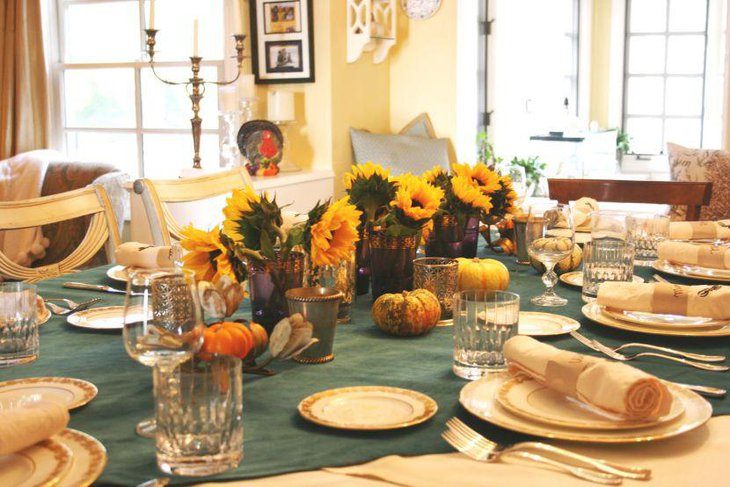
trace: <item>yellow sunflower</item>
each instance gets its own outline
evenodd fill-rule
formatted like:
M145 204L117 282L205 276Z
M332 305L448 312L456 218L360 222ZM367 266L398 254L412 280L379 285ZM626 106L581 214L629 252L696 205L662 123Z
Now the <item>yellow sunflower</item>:
M187 252L183 257L183 266L195 272L197 280L211 281L215 282L223 276L229 276L233 281L237 280L225 246L221 242L219 229L217 226L209 232L197 229L190 225L183 229L182 233L183 239L179 242Z
M422 177L426 181L432 185L440 176L446 176L446 171L440 166L434 166L433 168L423 173Z
M316 266L327 265L335 265L342 261L350 258L355 249L355 243L358 239L358 227L362 212L349 202L348 198L344 197L330 205L318 222L311 226L311 256L312 264Z
M238 189L234 190L231 197L226 200L227 204L223 211L225 218L223 225L223 230L224 234L236 242L242 241L243 237L240 231L239 223L244 213L249 213L253 211L251 203L260 203L260 196L256 194L252 187L248 186L243 189Z
M444 191L411 174L405 174L397 177L396 181L398 186L395 197L391 205L401 209L406 216L416 221L431 218L436 210L437 211L444 196Z
M455 163L451 165L453 173L458 176L468 177L473 183L477 185L482 193L489 194L501 189L500 181L500 177L498 173L489 169L484 163L478 163L472 167L467 164L461 164Z
M345 174L343 181L346 190L351 189L353 181L359 177L368 180L374 175L378 176L385 181L389 180L390 176L390 167L384 168L380 165L374 164L369 160L366 164L360 165L355 165L351 166L351 173Z
M452 180L452 184L453 194L463 203L470 205L474 208L489 212L493 206L490 197L482 193L478 187L468 178L464 176L455 176Z

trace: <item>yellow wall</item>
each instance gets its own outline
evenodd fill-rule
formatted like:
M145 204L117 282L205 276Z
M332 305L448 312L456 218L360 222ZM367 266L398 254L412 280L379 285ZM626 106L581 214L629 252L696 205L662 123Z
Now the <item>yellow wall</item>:
M591 47L590 88L590 108L589 115L591 121L596 120L601 128L607 128L609 124L610 84L610 68L611 24L611 0L594 0L592 4Z

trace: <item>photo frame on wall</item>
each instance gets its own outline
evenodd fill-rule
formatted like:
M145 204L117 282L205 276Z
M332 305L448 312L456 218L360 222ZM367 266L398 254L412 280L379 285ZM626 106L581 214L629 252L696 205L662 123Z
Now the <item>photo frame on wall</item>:
M313 0L250 0L250 9L252 53L252 61L256 84L291 83L315 82L314 63L313 15Z

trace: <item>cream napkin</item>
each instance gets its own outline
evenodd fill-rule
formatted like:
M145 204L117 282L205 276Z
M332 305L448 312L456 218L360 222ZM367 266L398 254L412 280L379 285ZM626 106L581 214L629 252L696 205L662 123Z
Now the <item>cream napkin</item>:
M708 244L699 244L670 241L663 241L657 247L657 254L659 259L675 263L711 268L724 269L730 269L730 248L715 246Z
M40 401L0 410L0 456L22 450L40 441L48 438L62 431L69 422L69 414L67 408L60 403L48 401Z
M674 240L717 239L730 239L730 220L724 220L716 222L709 221L687 222L671 222L669 228L669 239Z
M134 267L151 269L173 267L172 251L170 246L156 246L135 242L125 242L116 248L115 255L117 264L129 267Z
M598 204L595 199L587 197L582 197L575 201L572 209L574 224L574 228L579 228L589 226L591 226L591 215L594 211L598 211Z
M702 285L688 286L665 283L639 283L617 282L602 282L598 288L597 301L599 305L622 310L681 315L707 317L720 320L730 319L730 286L710 285Z
M606 411L623 416L631 420L654 420L668 413L672 403L672 396L665 385L656 378L628 365L576 353L561 350L526 336L517 335L505 343L504 352L511 374L523 373L535 379L550 388Z

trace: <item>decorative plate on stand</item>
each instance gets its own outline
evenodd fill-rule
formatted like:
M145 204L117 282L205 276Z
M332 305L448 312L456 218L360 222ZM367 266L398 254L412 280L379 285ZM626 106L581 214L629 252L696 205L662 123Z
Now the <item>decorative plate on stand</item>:
M401 7L408 17L415 20L425 20L435 15L441 5L442 0L401 0Z
M279 172L278 164L281 160L283 153L283 137L280 128L268 120L253 120L243 124L239 130L237 140L239 149L246 160L246 167L251 176L276 176Z

